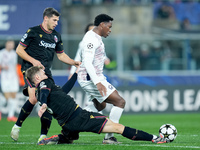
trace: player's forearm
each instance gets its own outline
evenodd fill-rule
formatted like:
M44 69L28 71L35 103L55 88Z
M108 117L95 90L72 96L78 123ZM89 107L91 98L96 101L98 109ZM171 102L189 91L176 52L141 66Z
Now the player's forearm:
M19 44L16 50L16 53L23 59L31 63L34 61L34 58L27 54L25 50L24 51L24 47Z
M50 90L46 88L44 88L40 90L40 99L39 97L41 104L42 105L47 103L47 99L50 92Z
M44 103L40 108L38 112L38 116L41 118L43 114L46 110L47 109L47 105Z
M85 67L87 71L87 72L89 75L91 79L95 85L100 82L100 81L97 75L94 67L91 62L87 61L85 61Z
M65 93L68 94L70 90L71 90L75 83L77 79L77 73L74 73L72 77L68 80L62 88Z
M63 62L70 65L75 65L75 61L69 57L66 53L61 53L63 54L57 54L58 59Z

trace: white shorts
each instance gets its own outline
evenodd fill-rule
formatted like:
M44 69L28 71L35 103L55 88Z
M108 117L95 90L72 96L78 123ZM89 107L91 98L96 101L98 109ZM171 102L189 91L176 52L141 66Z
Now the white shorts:
M96 85L93 85L95 84L91 81L80 81L78 80L79 83L82 88L86 93L88 98L89 98L89 101L92 101L94 98L97 99L98 102L101 103L105 100L106 100L109 95L110 95L116 90L115 87L108 82L106 81L108 80L104 79L100 81L102 82L101 83L106 87L107 91L107 92L106 96L102 96L98 90Z
M19 90L19 81L15 79L11 80L5 80L1 81L1 88L3 93L16 92L20 91Z

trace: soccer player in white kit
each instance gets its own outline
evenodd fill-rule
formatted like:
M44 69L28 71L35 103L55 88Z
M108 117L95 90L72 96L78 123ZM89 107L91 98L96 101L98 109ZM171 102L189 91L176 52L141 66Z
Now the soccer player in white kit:
M79 70L78 75L78 81L80 85L89 97L90 101L93 101L95 106L97 106L96 108L100 111L99 106L102 106L101 110L105 108L105 103L108 103L113 104L109 115L109 119L116 123L118 123L125 106L125 101L118 93L114 86L113 86L107 81L105 76L103 75L103 71L105 56L106 56L104 44L102 41L102 37L106 38L111 32L111 30L113 18L105 14L101 14L97 16L96 15L94 23L95 27L84 35L82 42L83 42L83 48L81 52L81 57L82 63ZM119 143L112 133L107 133L103 141L103 144L112 144Z
M83 105L83 109L85 109L89 111L102 113L102 111L98 111L94 105L93 102L88 99L86 99L87 101L85 103L85 108ZM84 45L83 41L80 41L77 52L76 51L76 55L74 59L76 61L82 61L81 58L81 50L83 49L83 45ZM85 33L94 28L94 24L93 23L89 23L86 27L85 29ZM72 78L71 77L75 72L77 68L75 66L71 66L70 73L68 79ZM104 64L106 65L110 63L110 60L106 55L105 58Z
M14 116L16 108L17 102L16 95L19 90L19 83L17 71L17 55L14 49L15 44L13 40L8 40L5 45L5 48L0 51L0 60L1 78L1 88L3 93L5 97L8 102L8 115L7 120L10 121L17 121L17 118Z

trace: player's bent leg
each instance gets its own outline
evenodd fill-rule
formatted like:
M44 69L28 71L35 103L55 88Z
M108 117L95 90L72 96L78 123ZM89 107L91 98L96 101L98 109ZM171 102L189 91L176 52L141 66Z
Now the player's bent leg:
M126 103L124 99L120 96L116 90L111 94L110 94L106 100L104 102L112 104L117 107L122 108L126 107L125 106L125 102Z
M122 134L123 130L124 130L124 126L120 124L112 122L109 118L108 120L102 131L104 133L111 134L115 133ZM118 142L116 138L113 136L112 136L108 138L104 138L102 143L105 144L119 144L122 142Z
M52 116L53 115L49 114L46 110L40 119L41 123L41 132L40 136L38 140L38 143L42 140L47 137L47 134L51 124L52 120Z
M108 132L110 131L114 133L118 133L127 138L131 140L149 141L153 141L151 142L159 144L162 143L166 143L170 142L165 138L160 136L159 137L148 133L141 130L139 130L118 124L111 122L108 118L108 120L102 131L103 132Z
M105 102L110 103L114 105L111 109L109 116L109 119L116 123L119 123L119 121L124 109L123 109L125 105L125 100L120 96L116 90L103 102ZM104 144L117 144L119 143L116 138L115 138L113 133L107 133L105 136L104 140L103 141Z
M24 120L28 117L32 110L34 106L35 105L32 105L29 101L28 99L21 109L20 113L18 117L17 121L13 127L11 131L11 138L15 141L17 141L19 137L19 135L20 129Z
M94 99L92 100L93 102L95 107L98 111L102 111L106 106L106 102L99 103L97 100L98 99Z
M107 121L103 129L102 128L102 133L115 133L122 134L124 130L125 126L124 128L124 125L117 123L115 123L109 119L107 119Z
M28 88L29 98L22 107L20 113L16 122L11 131L11 138L15 141L17 141L19 137L19 135L20 129L25 119L29 116L32 111L34 106L37 102L37 100L35 96L35 88Z
M147 141L153 141L151 142L159 144L163 143L167 143L169 142L166 138L162 137L159 137L148 133L141 130L133 129L135 128L125 127L123 132L122 135L123 136L132 140Z

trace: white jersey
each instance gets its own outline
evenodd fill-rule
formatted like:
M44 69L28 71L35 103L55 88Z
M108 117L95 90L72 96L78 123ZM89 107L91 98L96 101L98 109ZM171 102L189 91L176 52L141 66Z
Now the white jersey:
M103 74L104 61L106 57L105 49L104 44L102 41L102 38L92 30L91 30L87 32L83 38L82 43L83 48L81 50L81 57L82 63L79 70L78 75L78 79L79 81L83 81L92 80L92 81L95 85L100 82L100 80L104 79L105 77ZM89 74L89 78L88 76Z
M12 88L13 89L17 89L13 91L17 91L19 87L18 88L19 84L18 77L16 68L17 62L17 55L15 51L14 50L8 51L5 49L4 49L0 51L0 64L2 67L6 66L8 67L7 71L6 69L2 69L1 72L1 86L3 91L5 91L5 89L8 93L10 89ZM12 90L10 91L11 93L12 91ZM9 89L8 87L9 85ZM4 88L5 87L7 88Z
M82 40L79 44L78 49L76 53L76 55L74 59L76 61L82 61L81 58L81 54L83 47L83 42ZM70 74L72 74L76 71L76 67L74 66L72 66L70 70ZM110 59L106 56L105 54L105 59Z

